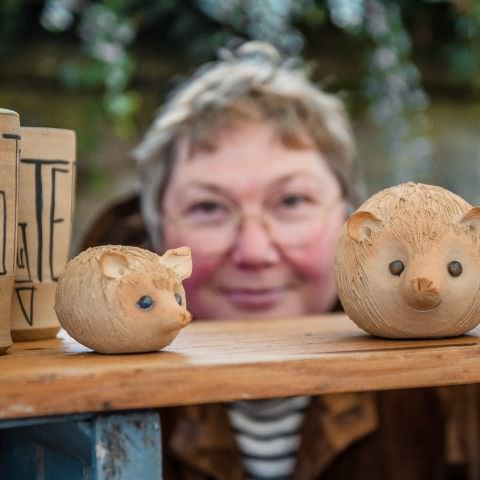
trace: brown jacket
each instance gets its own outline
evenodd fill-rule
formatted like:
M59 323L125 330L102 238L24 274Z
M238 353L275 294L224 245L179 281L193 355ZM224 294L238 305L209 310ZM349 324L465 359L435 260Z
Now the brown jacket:
M454 387L368 393L333 395L312 398L304 419L300 449L293 480L460 480L468 478L473 479L480 475L478 446L479 442L476 413L476 387ZM165 480L240 480L245 478L240 457L224 404L214 404L162 409L162 422ZM149 248L146 232L140 214L138 197L134 196L115 205L98 218L85 239L82 248L104 244L134 245Z
M199 480L204 479L219 479L240 480L244 478L241 459L229 421L225 405L217 404L176 408L165 412L162 418L164 431L166 464L165 479ZM314 397L307 410L303 426L301 447L294 479L306 479L315 478L332 460L341 451L357 440L375 431L378 424L372 396L352 394L332 397Z
M301 444L294 475L295 480L321 479L326 480L447 480L450 472L445 459L445 437L443 404L436 388L411 390L382 392L375 394L352 394L334 395L312 398L304 420ZM241 480L245 478L238 449L229 424L225 406L220 404L165 409L162 413L164 437L165 480Z

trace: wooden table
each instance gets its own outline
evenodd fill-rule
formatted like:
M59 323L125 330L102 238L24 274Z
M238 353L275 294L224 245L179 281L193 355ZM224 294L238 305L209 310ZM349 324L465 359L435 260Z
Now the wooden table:
M12 432L29 425L29 433L36 425L37 437L44 438L45 428L63 429L70 439L75 438L80 430L89 431L87 443L83 445L85 459L90 454L89 445L94 444L97 451L99 439L120 430L126 435L150 435L153 455L160 444L159 422L156 407L307 394L321 394L475 383L480 382L480 328L458 338L434 340L398 341L373 338L360 330L342 314L279 320L194 322L181 333L171 346L160 352L129 355L99 355L80 345L63 333L55 340L16 343L0 361L0 426ZM103 460L109 467L93 465L90 477L69 474L68 478L132 478L125 465L112 473L108 447L104 443ZM134 470L136 478L154 478L153 470L146 476L139 476L138 470ZM152 467L160 471L161 463ZM131 413L123 410L142 410Z

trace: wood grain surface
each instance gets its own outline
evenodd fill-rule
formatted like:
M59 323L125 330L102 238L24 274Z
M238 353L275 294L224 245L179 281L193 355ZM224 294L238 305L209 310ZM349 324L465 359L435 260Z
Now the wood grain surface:
M306 394L317 394L475 383L480 381L480 327L462 337L434 340L385 340L372 337L362 332L342 314L280 320L194 322L181 332L173 344L162 351L148 354L104 355L94 353L73 340L62 331L58 339L16 343L0 360L0 419L59 414L144 408Z

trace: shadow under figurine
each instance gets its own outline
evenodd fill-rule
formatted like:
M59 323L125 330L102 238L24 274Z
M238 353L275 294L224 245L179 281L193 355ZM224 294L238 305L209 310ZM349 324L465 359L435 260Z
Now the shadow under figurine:
M62 327L78 342L100 353L127 353L156 351L168 345L191 320L191 314L187 311L185 292L181 282L191 275L192 266L190 249L186 247L169 250L162 256L141 248L111 245L91 248L81 253L69 262L59 280L55 300L55 310Z
M376 336L391 338L435 338L461 335L480 323L480 207L473 207L460 197L440 187L409 182L381 191L370 198L347 220L337 246L335 273L339 297L346 313L359 327Z

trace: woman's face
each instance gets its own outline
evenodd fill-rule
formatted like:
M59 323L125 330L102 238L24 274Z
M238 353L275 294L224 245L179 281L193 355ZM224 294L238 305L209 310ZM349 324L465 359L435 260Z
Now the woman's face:
M198 150L188 157L181 147L163 201L165 249L186 245L192 248L193 275L184 282L189 308L195 318L238 318L287 317L328 311L336 301L333 267L336 241L346 216L345 205L338 182L317 149L290 149L284 146L271 126L265 123L243 122L218 134L218 147L213 151Z

